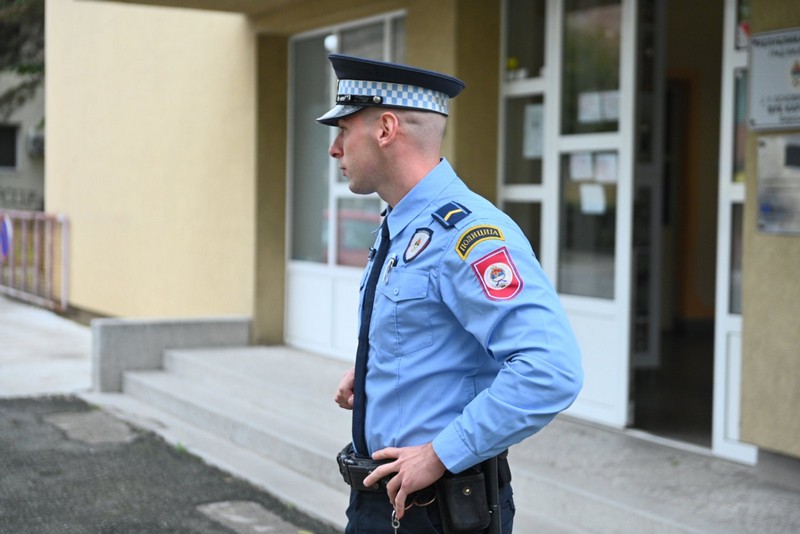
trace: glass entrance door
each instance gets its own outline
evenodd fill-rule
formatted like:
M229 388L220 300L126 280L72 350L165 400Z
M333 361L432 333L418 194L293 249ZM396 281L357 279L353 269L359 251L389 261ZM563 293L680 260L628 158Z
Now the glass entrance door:
M548 226L555 248L553 256L556 285L581 343L586 378L583 392L571 410L575 415L620 427L628 423L628 387L631 308L634 138L637 7L634 0L563 0L554 27L559 33L551 64L557 68L556 108L558 112L556 147L557 158L551 162L550 172L559 178L551 193L557 198L558 222Z
M584 390L570 412L578 416L619 427L632 423L630 367L658 365L660 324L662 152L661 126L663 86L661 82L663 38L657 21L664 18L664 3L650 0L507 0L504 5L504 78L502 82L499 197L503 207L528 234L538 258L555 284L582 345L586 375Z

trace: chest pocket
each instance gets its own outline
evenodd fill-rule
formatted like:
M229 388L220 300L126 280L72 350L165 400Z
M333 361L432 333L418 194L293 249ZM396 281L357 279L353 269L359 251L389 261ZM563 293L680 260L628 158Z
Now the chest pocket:
M376 302L370 334L376 345L382 349L398 356L428 347L433 344L433 336L430 319L429 276L427 272L398 269L391 272L388 283L379 282L379 297Z

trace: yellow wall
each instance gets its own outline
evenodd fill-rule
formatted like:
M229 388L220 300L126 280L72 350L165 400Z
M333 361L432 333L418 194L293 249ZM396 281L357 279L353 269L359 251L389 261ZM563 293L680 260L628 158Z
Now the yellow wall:
M493 201L497 201L497 165L498 115L500 59L500 37L501 15L498 3L475 0L457 1L456 37L456 73L467 82L467 88L455 101L459 107L458 123L449 125L454 135L454 152L452 159L461 178L476 192Z
M70 304L97 313L127 316L188 316L251 313L254 281L255 101L255 39L244 15L146 7L113 3L47 0L46 173L46 210L68 214L71 220Z
M257 135L257 178L256 197L257 201L255 291L252 337L255 344L277 344L283 342L285 289L286 245L286 196L287 104L288 37L277 35L263 35L258 38L258 112Z
M800 262L800 236L771 235L756 231L758 203L757 139L762 135L771 136L780 132L752 132L748 135L746 197L744 224L743 297L742 439L770 450L800 457L800 323L800 278L797 273ZM751 0L753 33L800 27L800 11L795 0ZM800 134L800 129L779 134Z

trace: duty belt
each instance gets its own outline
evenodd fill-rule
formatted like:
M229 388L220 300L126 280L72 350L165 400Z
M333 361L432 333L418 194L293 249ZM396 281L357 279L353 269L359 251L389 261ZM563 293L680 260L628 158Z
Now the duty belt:
M395 461L391 460L376 461L370 458L357 456L353 451L352 444L348 444L337 454L337 461L340 472L345 482L357 491L378 492L386 492L386 485L394 475L393 473L370 486L365 486L363 482L366 477L381 465ZM511 481L511 475L508 463L506 450L498 456L498 464L499 486L503 487Z

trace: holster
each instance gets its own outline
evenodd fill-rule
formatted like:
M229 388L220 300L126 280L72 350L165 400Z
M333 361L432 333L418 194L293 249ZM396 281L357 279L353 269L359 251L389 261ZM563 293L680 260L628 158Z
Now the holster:
M363 482L366 477L379 466L390 461L377 461L370 458L358 457L353 450L352 444L348 444L337 454L337 462L340 472L343 477L344 481L354 489L360 491L378 492L385 491L386 485L391 478L391 475L382 479L377 483L369 487L365 486Z

